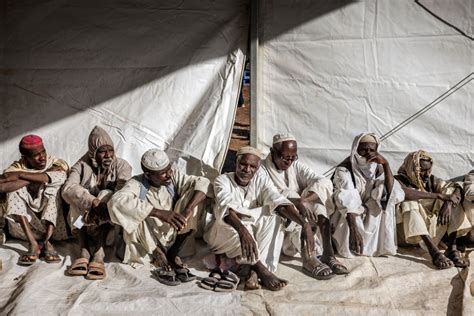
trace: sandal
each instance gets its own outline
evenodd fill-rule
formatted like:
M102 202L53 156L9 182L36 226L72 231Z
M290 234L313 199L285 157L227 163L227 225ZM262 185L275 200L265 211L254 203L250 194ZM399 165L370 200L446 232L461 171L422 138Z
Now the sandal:
M304 273L318 280L327 280L333 278L335 275L332 271L330 267L324 263L316 259L311 261L313 264L313 266L311 270L310 270L303 265L303 269L302 269ZM323 273L328 271L332 273L326 274Z
M198 285L202 288L208 290L214 290L217 283L221 280L222 276L222 272L221 271L218 267L214 267L216 268L212 269L208 277L203 278L199 283Z
M453 263L455 267L464 268L469 266L469 262L464 260L460 251L456 249L455 250L447 251L446 251L444 255L453 262Z
M170 286L176 286L180 284L181 284L181 280L177 279L175 271L173 270L169 267L169 269L159 268L156 269L151 271L153 276L161 283Z
M329 266L333 273L339 275L349 274L349 270L339 261L334 257L332 255L328 261L326 261L321 258L321 262Z
M88 271L85 277L86 279L91 280L102 280L106 277L105 266L103 263L95 262L91 262L88 266Z
M240 281L240 279L237 275L232 272L227 270L228 271L225 271L221 274L222 278L215 286L214 291L219 292L230 292L235 291Z
M87 275L88 271L88 266L89 260L85 258L77 258L69 268L66 273L71 276L83 276Z
M30 266L34 264L37 260L38 259L38 255L36 253L32 252L28 252L24 254L20 256L20 257L18 260L18 264L21 265L26 266Z
M52 251L42 250L41 254L40 255L40 259L41 259L48 263L57 263L61 262L61 259L58 253L54 250Z
M192 281L196 279L197 278L196 275L192 274L188 268L184 265L180 268L176 268L174 271L177 279L184 283Z
M450 268L454 266L453 262L442 253L441 252L437 252L432 259L432 262L434 266L438 269L446 269ZM448 264L444 266L441 265L443 262Z

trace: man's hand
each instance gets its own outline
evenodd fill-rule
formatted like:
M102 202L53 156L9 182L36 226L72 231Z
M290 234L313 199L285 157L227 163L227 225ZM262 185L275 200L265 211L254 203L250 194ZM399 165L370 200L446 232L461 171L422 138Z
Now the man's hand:
M255 241L252 237L248 230L244 227L243 227L238 230L238 232L240 240L242 253L242 257L248 260L249 261L254 262L258 257L257 246Z
M362 255L363 253L364 246L363 244L363 240L361 235L357 228L355 221L357 215L350 213L348 214L347 215L347 219L349 227L349 247L352 252L357 255Z
M384 165L388 164L388 162L380 153L376 152L371 152L373 153L370 153L366 156L367 162L381 164L379 165Z
M171 210L170 211L162 210L155 209L153 213L152 214L159 219L164 222L169 224L175 229L178 231L182 230L186 225L187 223L187 219L182 215Z
M441 208L441 210L439 211L437 224L440 225L445 225L449 223L451 217L452 209L452 202L450 201L446 201Z
M302 198L298 199L291 200L301 215L305 218L312 224L316 224L317 220L317 214L316 214L310 209L305 206L305 200Z
M304 244L306 247L306 251L310 256L313 252L315 248L314 236L310 223L306 222L302 227L301 236L301 241L305 243Z

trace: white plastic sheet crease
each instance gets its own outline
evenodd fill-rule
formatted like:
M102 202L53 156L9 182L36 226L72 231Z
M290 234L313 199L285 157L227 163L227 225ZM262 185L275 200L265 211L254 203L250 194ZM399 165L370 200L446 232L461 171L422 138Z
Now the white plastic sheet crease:
M5 1L2 35L0 142L1 146L0 165L2 169L19 157L18 144L21 137L27 133L37 133L43 137L48 152L64 159L72 164L86 151L87 137L94 125L99 124L109 132L116 144L117 154L129 161L135 174L141 173L139 160L143 152L152 147L164 148L172 158L178 158L178 165L190 171L215 176L222 166L231 132L245 58L248 25L246 1L219 1L126 1L55 0L51 1Z
M473 167L474 115L473 99L474 93L474 43L453 28L437 19L412 0L318 1L302 0L298 1L266 0L263 6L263 102L257 109L258 146L263 150L271 145L272 134L289 131L299 139L299 157L320 173L328 171L347 156L354 136L365 131L372 131L382 136L447 91L462 79L471 74L467 84L421 116L385 140L381 147L395 172L408 152L424 149L432 153L435 161L434 172L441 177L450 178L464 174ZM474 3L470 0L452 0L448 1L421 1L434 12L440 13L464 30L472 30L474 18ZM285 33L279 31L288 28Z

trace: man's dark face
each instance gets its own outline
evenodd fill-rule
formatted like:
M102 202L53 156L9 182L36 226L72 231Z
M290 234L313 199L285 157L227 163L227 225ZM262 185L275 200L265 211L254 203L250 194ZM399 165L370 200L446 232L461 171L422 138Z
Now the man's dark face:
M253 177L258 169L260 164L260 158L255 155L251 154L245 154L237 158L235 175L236 177L236 182L240 185L246 186L250 181Z
M112 146L108 145L104 145L100 147L99 147L96 153L96 157L95 158L98 165L105 169L107 169L111 164L113 160L114 156L114 149Z
M275 144L271 149L272 158L278 170L286 171L292 164L292 163L298 159L297 150L297 145L296 141L287 141Z
M368 155L372 153L376 153L377 151L377 144L375 143L362 142L364 143L359 143L357 150L357 152L359 155L367 158Z
M34 169L41 170L45 168L46 166L47 158L47 154L45 149L43 145L33 149L27 150L23 156L27 162L27 166Z
M420 162L420 176L422 180L426 183L428 180L430 176L432 166L432 162L428 160L421 159Z
M144 171L145 176L152 186L157 187L159 187L163 185L167 185L171 184L172 179L171 179L173 172L171 166L171 164L170 164L162 170L158 171L152 171L142 167Z

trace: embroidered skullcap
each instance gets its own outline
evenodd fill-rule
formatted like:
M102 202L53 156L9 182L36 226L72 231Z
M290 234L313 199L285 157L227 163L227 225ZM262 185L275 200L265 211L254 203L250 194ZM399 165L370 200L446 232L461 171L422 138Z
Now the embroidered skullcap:
M37 135L31 134L23 137L20 142L19 147L20 153L24 154L26 149L26 151L27 151L43 146L43 142L41 137Z
M296 141L296 138L291 134L288 133L284 134L277 134L273 136L273 145L275 145L275 144L287 141Z
M141 159L141 164L147 169L153 171L159 171L164 169L168 166L170 162L168 157L166 153L159 149L155 148L149 150L144 153Z
M374 136L370 134L368 134L364 135L360 140L359 143L377 143L377 141Z
M257 149L250 146L244 146L239 149L237 153L237 157L246 154L251 154L256 156L262 159L262 155L261 151Z

